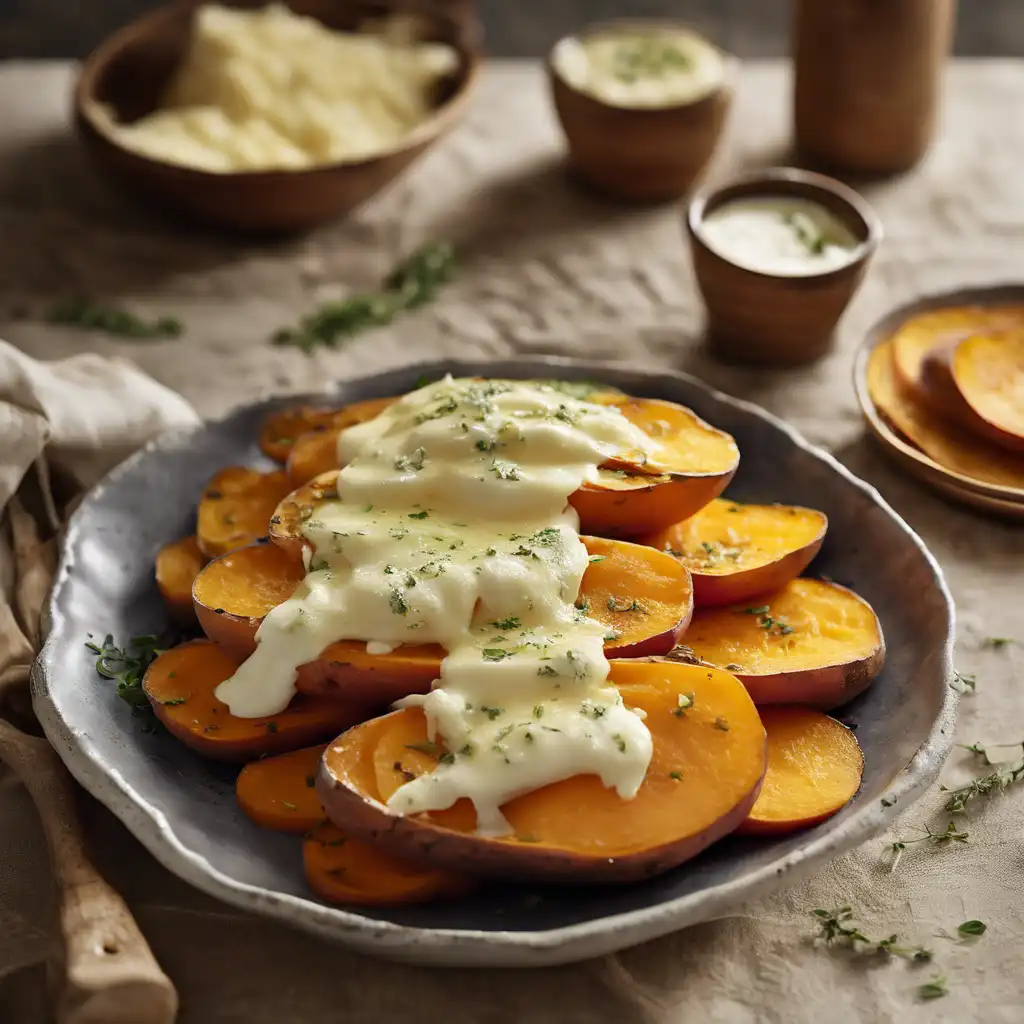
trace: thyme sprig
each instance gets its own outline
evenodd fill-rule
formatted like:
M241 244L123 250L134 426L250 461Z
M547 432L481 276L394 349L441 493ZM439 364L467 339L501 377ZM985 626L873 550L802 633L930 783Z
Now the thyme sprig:
M889 870L894 872L909 845L922 842L935 847L943 847L955 842L967 842L969 838L969 833L957 828L955 822L950 821L943 832L935 832L927 824L919 829L923 834L916 838L905 839L891 843L885 851L890 857Z
M966 785L952 790L944 786L940 788L949 795L944 808L954 814L964 813L971 801L998 791L1004 790L1009 786L1024 780L1024 758L999 767L992 773L976 778Z
M377 291L355 294L343 299L326 303L310 314L302 318L296 326L279 329L271 339L274 345L297 347L308 355L320 346L333 348L366 329L389 324L397 314L417 308L433 300L442 286L454 276L456 261L453 247L447 242L433 241L424 244L394 268Z
M84 645L97 656L95 665L97 673L103 678L115 681L117 695L131 707L134 714L144 718L146 731L156 731L157 721L142 685L145 672L153 661L171 645L168 638L155 635L142 635L131 637L122 649L116 646L112 634L107 634L101 644L94 643L91 638Z
M874 940L865 935L853 921L855 913L851 905L844 905L830 910L818 908L811 911L812 916L817 919L820 929L818 937L827 945L839 945L863 952L897 956L917 963L931 961L934 955L932 951L920 945L901 945L897 933L880 940Z
M107 305L80 296L62 300L53 306L46 315L47 322L75 327L84 330L96 330L120 337L141 340L178 337L183 333L184 327L180 320L169 316L163 316L151 321L144 320L138 316L118 307Z

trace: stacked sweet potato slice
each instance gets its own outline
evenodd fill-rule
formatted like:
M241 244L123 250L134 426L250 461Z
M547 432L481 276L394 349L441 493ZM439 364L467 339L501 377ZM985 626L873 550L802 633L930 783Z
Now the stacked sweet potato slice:
M1024 490L1024 306L994 306L945 307L910 318L889 338L874 348L867 362L866 381L867 392L878 413L895 433L943 468L978 483Z
M176 622L191 614L206 636L163 653L148 670L143 686L158 716L176 737L206 757L246 763L236 783L240 808L259 826L305 835L303 856L310 888L326 901L356 904L403 903L463 894L481 877L567 882L627 882L670 869L732 832L771 833L815 825L843 807L859 787L862 759L853 733L825 713L867 687L881 668L885 649L879 622L865 600L832 582L799 578L822 545L828 521L816 510L775 505L746 505L721 497L740 460L734 441L679 405L596 393L662 445L657 465L626 451L600 468L600 479L571 495L591 559L575 604L607 628L605 649L624 703L643 713L655 750L638 796L626 802L594 776L575 776L518 797L501 807L515 834L497 839L478 836L473 805L463 799L445 811L395 818L383 806L400 785L430 770L448 753L428 737L420 709L388 710L395 699L429 690L446 652L436 644L402 645L387 654L369 654L365 643L339 640L299 670L296 696L284 711L268 718L236 719L213 692L254 649L262 617L290 596L304 576L302 522L335 496L337 436L346 427L377 415L392 399L367 401L339 410L303 407L273 415L260 431L261 450L287 467L267 474L232 466L213 477L200 499L196 535L167 546L157 558L157 580ZM521 722L513 728L542 729L541 722Z

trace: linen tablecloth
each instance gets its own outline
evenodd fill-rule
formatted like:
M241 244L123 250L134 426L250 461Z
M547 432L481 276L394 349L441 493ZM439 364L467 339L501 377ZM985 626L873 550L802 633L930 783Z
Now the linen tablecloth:
M127 357L210 417L268 393L316 389L329 380L433 357L555 353L680 368L781 414L875 485L925 539L944 567L959 607L957 667L977 676L977 693L964 699L957 738L962 742L1024 738L1023 645L986 649L985 637L1024 638L1021 604L1024 531L947 506L889 468L863 433L850 381L852 353L866 326L891 307L928 291L1024 278L1024 193L1019 172L1024 143L1024 63L992 61L952 65L942 135L923 166L901 179L861 187L885 223L886 240L843 324L837 352L814 368L778 373L725 368L706 357L699 340L701 313L676 208L625 209L581 193L561 170L562 144L538 66L497 62L487 70L466 122L413 170L348 221L286 243L248 245L159 219L119 198L85 163L66 124L72 68L59 64L6 65L0 78L0 335L38 359L55 359L88 350ZM88 809L98 861L125 895L161 961L180 988L185 1024L341 1020L355 1024L451 1020L463 1022L653 1022L969 1021L1014 1022L1024 1019L1023 787L982 803L961 821L971 838L945 847L912 846L894 873L883 862L884 847L926 823L946 827L937 788L905 814L891 833L832 863L807 882L736 910L732 916L597 962L530 972L442 971L381 964L217 903L168 875L102 808ZM9 779L0 786L0 1022L45 1021L41 964L53 935L42 835L24 791ZM311 356L267 344L270 334L325 298L376 283L398 256L430 236L451 239L460 251L463 269L435 304L335 351ZM787 160L789 72L773 63L747 65L715 177ZM819 948L809 910L849 902L858 908L865 931L932 945L949 979L949 996L924 1004L914 992L935 971ZM77 293L117 299L143 314L176 316L188 325L179 340L131 342L45 325L35 319L56 297ZM972 945L934 936L971 917L985 920L989 932ZM961 783L977 768L958 750L942 772L946 784Z

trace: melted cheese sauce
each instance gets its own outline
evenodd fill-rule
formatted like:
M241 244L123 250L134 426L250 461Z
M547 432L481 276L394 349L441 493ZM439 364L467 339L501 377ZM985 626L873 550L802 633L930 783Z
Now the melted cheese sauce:
M626 27L606 30L582 37L562 40L552 53L552 65L566 83L611 105L626 107L666 107L694 102L719 89L725 78L725 63L720 52L700 36L682 29Z
M851 262L860 247L860 242L844 223L821 205L805 199L785 197L762 197L732 200L713 210L704 217L700 229L701 236L716 253L738 266L766 273L789 276L813 275L829 271Z
M448 652L430 694L406 697L398 706L423 706L431 740L441 739L448 750L437 769L397 789L387 806L395 815L447 808L463 796L475 803L480 833L499 836L509 831L499 807L516 796L578 774L595 774L627 800L636 793L648 768L653 743L641 716L625 707L608 678L604 628L575 605L589 557L567 498L611 456L629 450L651 455L654 442L613 407L590 403L538 382L454 380L450 377L407 395L375 419L344 431L339 440L338 499L322 503L303 525L309 571L291 599L269 612L257 635L258 649L216 693L240 718L273 715L292 699L297 669L337 639L364 640L371 654L386 654L402 643L440 643Z

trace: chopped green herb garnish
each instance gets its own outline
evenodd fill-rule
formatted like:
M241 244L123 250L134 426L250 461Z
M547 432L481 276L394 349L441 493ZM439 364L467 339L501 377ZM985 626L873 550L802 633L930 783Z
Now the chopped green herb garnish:
M482 656L484 661L498 662L512 656L515 652L501 648L486 648L482 650Z
M344 299L327 303L301 319L296 327L280 329L272 338L273 344L293 346L308 354L320 346L334 347L365 329L388 324L398 313L416 308L432 300L442 285L452 278L455 268L455 254L450 244L442 242L428 242L395 267L377 292L352 295Z
M503 619L490 622L488 624L500 630L513 630L521 628L522 624L520 619L514 616L510 616Z
M428 518L429 512L426 510L421 510L423 511L408 514L408 518L419 520L423 520Z
M185 328L179 319L167 316L148 321L122 309L101 304L83 297L65 299L53 306L46 316L47 322L76 327L81 329L101 331L115 336L137 340L179 337Z
M100 645L86 641L85 646L97 656L95 664L97 673L104 678L115 681L117 695L131 707L134 714L142 716L145 720L144 728L148 731L154 731L159 725L141 683L149 666L169 645L169 639L152 635L141 635L130 638L123 649L114 645L112 634L107 634Z
M679 771L672 771L669 773L669 777L676 781L682 781L683 777L682 773Z

